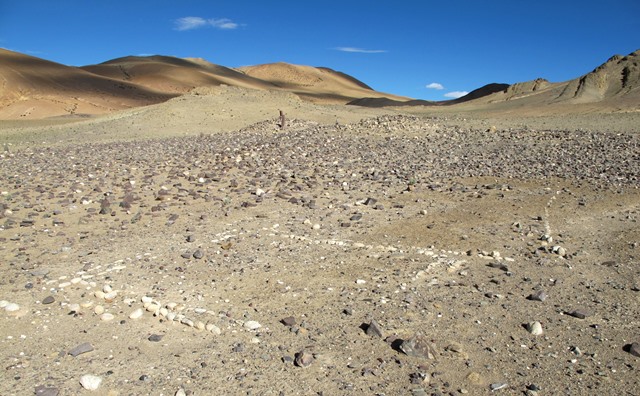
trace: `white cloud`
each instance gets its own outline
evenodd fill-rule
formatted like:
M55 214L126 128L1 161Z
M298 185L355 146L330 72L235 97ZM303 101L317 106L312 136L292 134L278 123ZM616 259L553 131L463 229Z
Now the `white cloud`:
M448 98L452 98L456 99L466 95L470 92L467 91L452 91L454 92L450 92L443 95Z
M184 17L176 20L174 25L176 25L175 30L182 31L194 29L199 28L204 26L208 23L204 18L198 17Z
M370 53L368 54L377 53L385 53L388 51L384 50L370 50L358 48L350 47L336 47L335 49L339 51L345 52L358 53Z
M443 85L439 83L434 82L427 85L426 84L426 88L430 89L443 90L444 88L444 86Z
M227 30L236 29L239 25L226 18L221 18L223 19L209 19L207 22L212 26L220 29L224 29Z
M214 19L207 19L200 17L184 17L178 19L174 21L175 25L175 30L182 31L191 30L205 27L210 26L219 29L226 30L230 30L235 29L240 25L226 18Z

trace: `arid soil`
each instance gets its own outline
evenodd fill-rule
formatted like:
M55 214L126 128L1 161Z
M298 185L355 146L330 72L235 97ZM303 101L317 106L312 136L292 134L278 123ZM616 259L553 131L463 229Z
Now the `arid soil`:
M0 252L2 271L0 282L0 340L3 395L224 395L552 395L639 395L640 291L640 143L635 114L599 115L535 117L482 117L478 114L428 113L402 114L385 110L305 106L287 98L269 111L258 104L214 114L198 111L222 99L193 97L91 120L49 124L6 124L0 130L4 151L0 159ZM275 115L286 103L287 125L282 130Z

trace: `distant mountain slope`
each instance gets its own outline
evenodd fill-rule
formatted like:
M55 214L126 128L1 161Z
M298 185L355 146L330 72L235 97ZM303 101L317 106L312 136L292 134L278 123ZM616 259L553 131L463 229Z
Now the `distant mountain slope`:
M190 58L186 59L164 56L152 56L142 57L130 56L112 60L96 65L85 66L80 68L92 73L138 84L152 89L170 93L182 94L200 86L218 86L223 84L255 89L275 89L274 85L226 67L213 64L202 59Z
M344 104L353 100L366 97L385 98L400 101L410 100L410 98L378 92L362 82L346 74L324 67L316 67L290 64L282 62L237 68L238 70L250 76L269 82L282 89L295 93L304 98L317 102L340 102Z
M513 84L504 90L470 101L469 105L477 106L482 105L486 108L499 109L533 107L543 109L548 109L559 106L588 105L593 108L597 107L621 110L640 110L640 49L626 56L615 55L604 63L585 75L565 82L553 83L541 78L531 81Z
M73 67L63 65L38 58L3 49L0 49L0 119L29 118L40 118L54 116L76 116L86 114L101 114L123 109L157 103L170 99L173 95L148 89L138 85L98 75Z
M632 95L638 96L640 87L640 49L626 56L615 55L606 62L595 69L591 72L577 79L570 81L558 97L559 100L568 100L578 103L593 102Z

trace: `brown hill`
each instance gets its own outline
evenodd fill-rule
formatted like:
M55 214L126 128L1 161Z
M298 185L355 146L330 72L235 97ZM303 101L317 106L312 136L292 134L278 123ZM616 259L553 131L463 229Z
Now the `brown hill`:
M246 67L237 70L214 64L199 58L189 58L183 59L165 56L130 56L111 60L100 64L81 67L71 67L6 50L0 50L0 79L2 86L0 93L0 119L34 119L61 116L75 116L101 114L123 109L162 102L201 87L205 89L224 85L250 89L291 92L305 99L320 103L343 104L355 99L367 97L386 98L405 102L408 98L376 92L364 83L343 73L326 68L292 65L284 63Z
M164 101L176 96L148 89L131 83L93 74L86 71L0 48L0 119L41 118L56 116L79 116L87 114L102 114L122 109L147 105Z
M514 84L502 91L470 101L463 106L500 111L505 110L509 111L522 110L529 112L559 112L575 110L588 111L598 110L637 111L640 107L640 49L626 56L616 55L592 71L578 78L565 82L553 83L541 78L531 81Z
M229 68L210 63L205 60L193 58L183 59L165 56L153 56L143 57L131 56L112 60L96 65L84 66L82 69L95 74L138 84L149 88L167 93L183 94L197 87L227 85L258 89L275 89L273 85Z
M410 98L378 92L357 79L343 73L335 71L329 68L297 65L280 62L276 63L242 67L238 70L248 75L271 83L280 88L294 93L303 98L319 103L324 103L328 102L345 104L355 99L366 98L386 98L398 101L406 101Z

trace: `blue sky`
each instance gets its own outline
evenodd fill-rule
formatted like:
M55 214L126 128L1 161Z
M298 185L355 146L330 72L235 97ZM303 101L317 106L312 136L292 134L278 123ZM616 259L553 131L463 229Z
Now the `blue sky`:
M354 76L377 90L426 100L442 100L493 82L514 83L542 77L554 82L565 81L585 74L615 54L625 55L640 48L640 0L581 1L543 0L532 2L516 0L382 1L366 0L273 1L263 0L206 1L184 0L0 0L0 47L74 66L93 64L124 56L157 54L181 57L201 57L213 63L231 67L284 61L289 63L328 67Z

